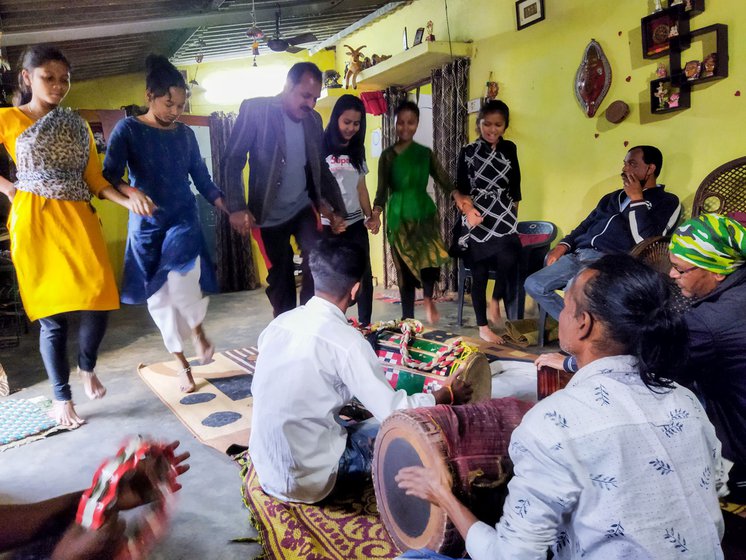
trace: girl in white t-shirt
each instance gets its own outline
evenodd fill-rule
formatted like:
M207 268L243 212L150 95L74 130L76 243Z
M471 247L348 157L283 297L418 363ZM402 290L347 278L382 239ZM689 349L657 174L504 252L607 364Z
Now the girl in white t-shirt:
M364 105L358 97L346 93L337 100L324 133L324 156L330 170L337 180L347 211L345 232L335 234L327 220L322 218L325 233L330 236L337 235L344 237L356 244L366 256L367 265L357 297L358 319L363 326L371 323L373 291L368 230L377 235L381 222L371 219L371 205L365 177L368 171L365 159L364 139L366 126Z

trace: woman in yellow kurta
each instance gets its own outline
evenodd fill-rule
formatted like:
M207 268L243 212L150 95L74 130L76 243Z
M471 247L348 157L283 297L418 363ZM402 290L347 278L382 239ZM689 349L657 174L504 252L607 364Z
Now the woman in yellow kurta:
M98 350L106 328L107 310L118 309L118 293L98 218L90 201L92 194L108 199L139 213L149 213L152 205L146 197L126 198L104 179L90 128L78 114L58 106L69 89L69 64L62 53L54 47L38 45L26 50L21 60L19 106L0 109L0 139L16 163L17 179L15 184L0 176L0 189L12 202L8 224L11 240L11 253L25 310L30 320L40 320L40 351L54 391L54 417L61 425L76 427L83 422L73 407L69 382L70 373L66 350L68 318L72 312L80 312L78 365L86 394L92 399L104 397L105 389L94 373Z

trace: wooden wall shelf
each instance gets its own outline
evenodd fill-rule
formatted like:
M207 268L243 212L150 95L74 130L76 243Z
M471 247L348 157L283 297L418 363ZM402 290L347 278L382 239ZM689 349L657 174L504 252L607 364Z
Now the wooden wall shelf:
M429 78L432 70L450 62L452 58L468 57L471 53L471 43L450 43L443 41L435 41L433 42L424 42L396 55L376 65L361 72L357 78L358 89L364 91L381 90L391 86L403 87L419 83Z
M323 109L332 109L337 101L342 95L346 94L359 95L357 90L343 88L326 88L322 89L321 94L317 101L316 106Z

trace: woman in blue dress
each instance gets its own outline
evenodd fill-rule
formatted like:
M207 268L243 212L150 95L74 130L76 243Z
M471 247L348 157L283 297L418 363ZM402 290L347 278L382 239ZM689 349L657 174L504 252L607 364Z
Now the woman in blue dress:
M184 77L165 57L150 55L147 59L146 91L148 102L148 112L138 117L129 117L119 122L111 135L104 164L104 176L119 185L127 167L130 186L123 189L138 189L152 199L156 209L151 217L143 217L130 212L121 296L122 303L131 304L147 303L150 314L162 334L165 346L181 364L179 381L182 392L192 392L195 387L189 364L184 355L183 338L191 333L195 348L203 364L209 362L215 349L207 338L202 325L209 301L202 292L217 292L216 276L200 228L196 199L190 188L190 175L200 194L219 209L227 214L222 192L213 182L201 156L194 132L187 126L177 121L185 108L188 92Z

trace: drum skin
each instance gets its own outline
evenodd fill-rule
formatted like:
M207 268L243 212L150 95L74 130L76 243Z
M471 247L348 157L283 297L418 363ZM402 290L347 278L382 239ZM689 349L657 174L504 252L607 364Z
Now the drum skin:
M451 479L453 492L480 520L492 525L498 521L507 492L507 484L512 475L512 465L508 453L511 434L532 404L513 398L503 398L459 406L443 405L395 412L383 422L375 443L373 467L373 482L381 518L391 537L401 550L427 548L452 557L461 557L465 551L463 540L442 509L414 496L408 496L397 485L395 477L401 468L408 466L423 466L433 470L437 475Z

